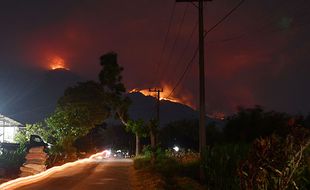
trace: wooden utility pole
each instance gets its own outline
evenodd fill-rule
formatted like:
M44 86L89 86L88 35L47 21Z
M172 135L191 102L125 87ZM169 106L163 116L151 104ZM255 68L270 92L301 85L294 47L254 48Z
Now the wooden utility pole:
M206 144L206 124L205 97L205 79L204 58L204 18L203 14L204 10L204 1L213 1L211 0L176 0L176 2L192 2L190 3L198 2L198 6L199 34L199 95L199 110L200 114L199 121L199 150L201 162L202 163L200 167L200 177L201 181L205 181L204 168L203 163L205 158Z
M163 88L151 88L150 87L149 92L156 92L157 94L157 106L156 110L157 108L157 113L156 118L158 121L159 122L160 117L159 113L160 109L160 93L163 92Z
M160 93L163 92L163 88L151 88L150 87L149 92L156 92L157 94L157 101L156 112L157 110L156 119L156 123L151 122L150 125L150 138L151 142L152 154L151 163L153 164L155 163L156 155L156 147L157 141L156 126L153 125L159 125L160 115L159 113L160 109Z

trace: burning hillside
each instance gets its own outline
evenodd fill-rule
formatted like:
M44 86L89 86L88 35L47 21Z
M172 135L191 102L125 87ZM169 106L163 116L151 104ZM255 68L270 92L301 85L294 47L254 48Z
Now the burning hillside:
M51 70L62 69L69 70L69 69L66 65L64 59L60 58L62 57L57 56L53 56L49 58L48 59L49 63L49 67Z
M160 92L160 100L164 100L174 102L183 104L195 109L194 103L192 102L192 98L183 94L184 95L176 95L173 93L171 94L172 89L171 86L167 85L162 85L163 87L163 92ZM131 90L128 93L139 92L146 96L151 96L157 98L157 94L156 92L152 92L150 89L143 89L135 88Z

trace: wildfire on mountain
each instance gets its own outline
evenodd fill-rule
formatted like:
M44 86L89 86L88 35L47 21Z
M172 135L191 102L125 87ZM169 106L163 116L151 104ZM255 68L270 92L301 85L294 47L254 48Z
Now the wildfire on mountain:
M164 100L174 102L183 104L193 108L196 108L191 100L191 98L185 95L175 95L175 93L171 93L172 91L172 87L166 84L164 84L162 88L163 88L163 92L160 92L160 100ZM150 89L143 89L135 88L131 90L130 89L129 93L139 92L146 96L151 96L157 98L157 93L155 92L151 92Z
M65 60L62 58L58 56L53 56L48 59L49 63L49 68L52 70L60 69L64 69L69 70L69 67L68 69L65 63Z

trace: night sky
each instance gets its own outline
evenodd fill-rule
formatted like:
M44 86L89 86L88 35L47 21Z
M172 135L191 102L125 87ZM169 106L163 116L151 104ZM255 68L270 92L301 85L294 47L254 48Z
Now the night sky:
M197 45L197 29L191 39L191 33L197 22L197 10L192 4L182 3L175 5L173 0L67 0L1 0L0 13L0 64L2 69L26 72L51 69L51 64L64 64L66 68L88 79L96 79L100 69L99 62L99 56L112 50L119 54L119 62L124 68L124 81L128 90L135 88L148 88L160 81L161 85L173 87L191 58ZM239 105L250 106L258 104L270 109L295 113L309 113L310 107L309 70L310 40L309 34L310 2L306 0L246 0L239 9L235 12L224 22L206 37L206 88L207 112L217 111L231 113ZM198 102L198 59L196 59L189 72L173 96L187 99L195 107ZM215 0L205 5L205 23L206 29L211 27L239 2L238 0ZM173 9L175 9L169 34L164 47L165 38ZM156 71L157 65L160 65L158 74Z

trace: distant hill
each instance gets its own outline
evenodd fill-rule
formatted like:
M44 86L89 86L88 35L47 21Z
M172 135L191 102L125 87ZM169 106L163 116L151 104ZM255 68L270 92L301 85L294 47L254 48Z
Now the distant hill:
M0 87L1 91L0 96L0 102L2 102L0 109L0 113L12 118L22 123L31 123L43 120L47 116L54 111L56 103L58 99L63 93L66 88L74 84L79 81L83 80L81 77L67 70L61 69L48 71L40 72L34 72L27 75L23 73L13 73L7 76L0 74L3 78L0 83Z
M185 119L188 120L197 119L198 121L199 116L199 112L184 104L169 101L165 100L160 100L160 126L163 127L167 124L171 122ZM156 117L156 108L157 102L156 98L150 96L146 96L139 92L129 93L128 95L132 101L132 105L129 109L129 114L132 119L142 119L146 121L155 117ZM206 125L212 124L222 130L226 123L225 119L222 120L211 116L206 116Z
M0 72L0 103L1 101L0 109L0 113L22 123L32 123L40 121L49 116L54 111L58 98L62 96L65 89L83 80L83 78L67 70L59 69L58 70L35 72L31 74L25 72L6 74ZM127 94L133 102L129 110L130 117L134 119L142 119L146 121L156 117L156 98L149 96L145 96L138 92ZM182 104L164 100L162 100L160 107L160 125L163 126L170 122L182 119L191 119L198 118L198 113L190 107Z
M131 93L127 96L132 100L132 104L130 108L129 109L129 114L132 119L143 119L146 121L148 120L156 117L156 108L157 102L156 98L155 98L151 96L146 96L141 93L137 92L133 92L135 93ZM190 107L186 105L165 100L161 100L160 103L160 125L163 126L169 123L170 122L179 120L184 119L194 119L198 118L198 113Z

